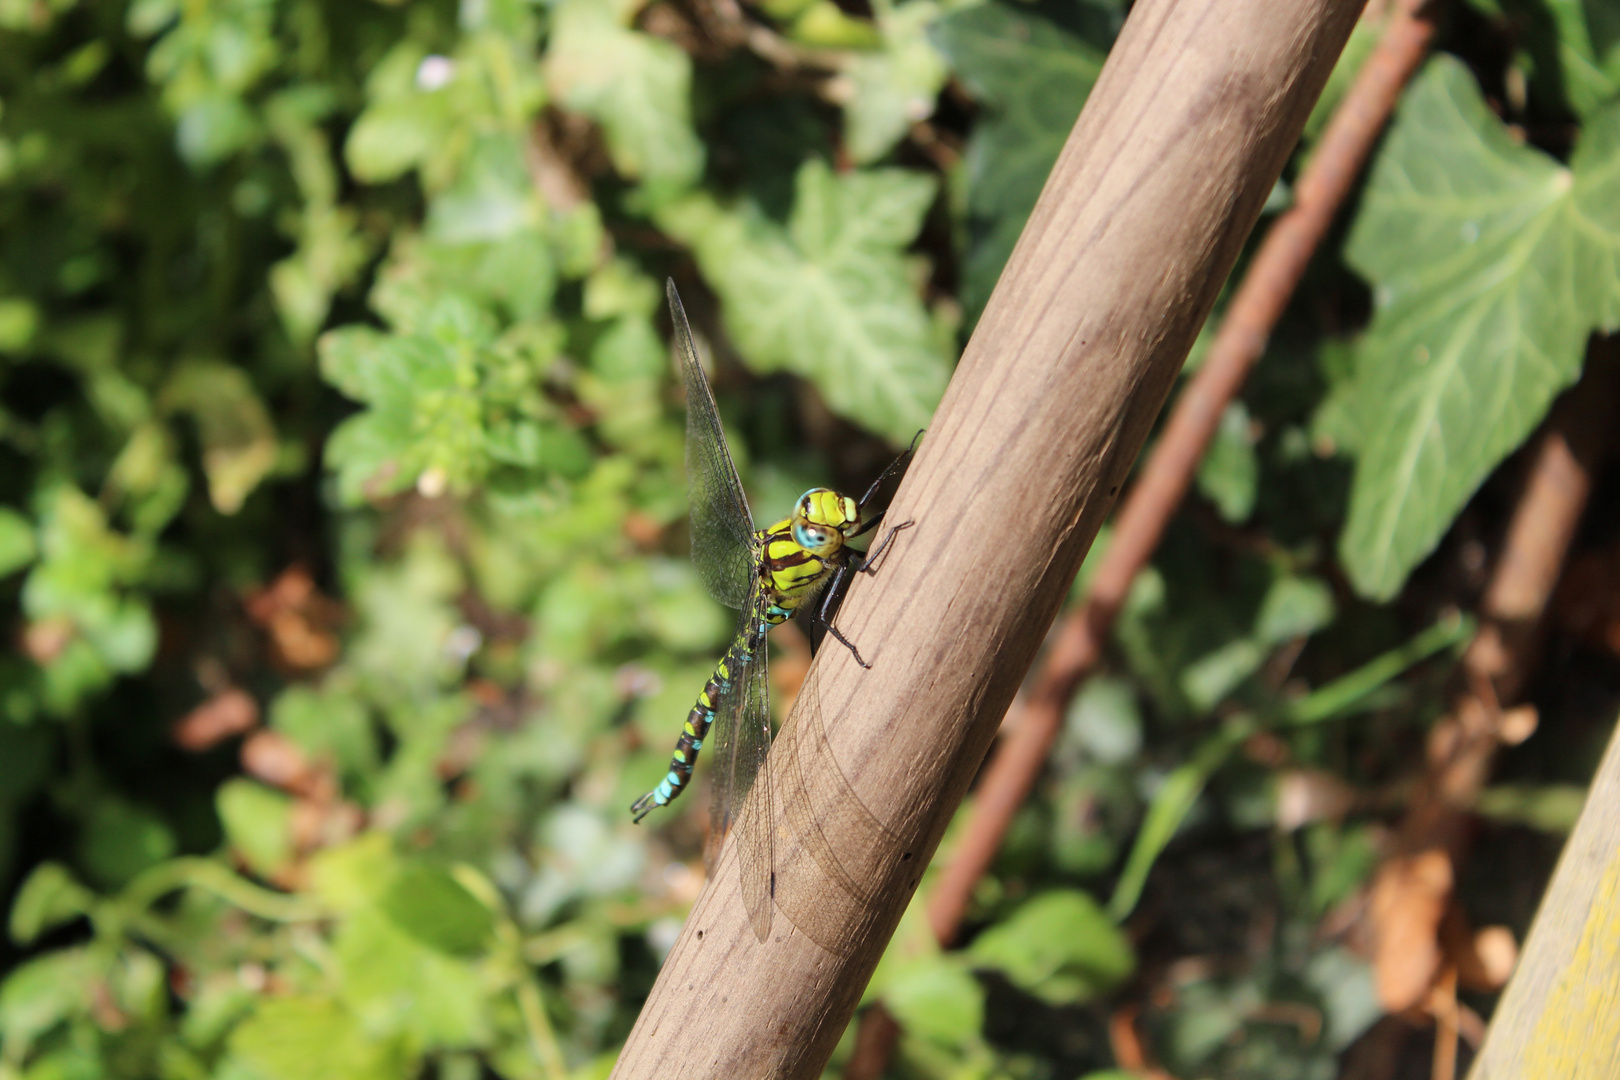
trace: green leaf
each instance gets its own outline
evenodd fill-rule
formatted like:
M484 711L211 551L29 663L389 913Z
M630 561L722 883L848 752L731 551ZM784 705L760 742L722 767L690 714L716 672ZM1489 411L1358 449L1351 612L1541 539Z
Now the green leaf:
M985 992L976 979L953 959L935 953L898 964L886 979L882 995L884 1004L908 1033L948 1047L964 1047L978 1041L983 1022Z
M1502 0L1501 8L1514 25L1514 29L1530 59L1531 90L1585 118L1620 94L1620 15L1611 2L1587 0Z
M37 306L28 300L20 298L0 298L0 353L19 353L26 349L33 340L39 323L39 312Z
M1202 740L1192 757L1169 774L1156 792L1110 899L1108 911L1115 920L1123 920L1135 906L1154 862L1174 836L1202 793L1209 779L1226 760L1229 754L1254 732L1256 725L1248 717L1229 721L1218 731Z
M1085 681L1066 715L1064 741L1072 740L1093 759L1104 764L1122 764L1135 758L1142 748L1143 724L1135 690L1128 681L1114 677L1096 676Z
M1009 918L990 927L974 940L967 951L975 965L997 969L1019 987L1053 1004L1074 1003L1106 992L1127 978L1135 968L1135 955L1128 940L1103 909L1088 893L1064 888L1045 893L1021 905Z
M22 964L9 974L0 988L0 1040L8 1061L22 1061L35 1041L59 1023L88 1011L101 971L86 949L79 947L52 952Z
M691 59L678 45L623 26L616 8L630 7L624 14L631 15L639 4L605 3L600 0L564 0L552 8L552 34L545 61L548 83L560 102L596 120L602 126L614 164L624 176L681 188L695 181L703 169L704 150L691 125Z
M266 998L255 1013L233 1032L229 1045L233 1061L258 1080L392 1080L411 1073L398 1039L378 1039L366 1031L355 1016L336 1001L318 997Z
M445 118L444 95L424 95L386 99L373 103L361 114L350 131L344 146L345 160L356 179L364 183L382 183L396 178L412 168L429 155L442 136Z
M798 173L794 207L786 233L750 204L733 212L699 195L660 208L659 224L691 246L704 274L724 299L726 327L752 367L761 371L790 370L810 380L835 411L901 443L926 426L948 378L948 360L911 280L901 249L915 237L936 190L930 177L898 170L879 170L836 175L819 161L810 161Z
M1267 645L1280 645L1295 639L1307 637L1329 624L1334 617L1335 607L1331 587L1322 580L1311 577L1283 575L1274 582L1263 600L1254 631L1256 638Z
M225 781L216 794L216 808L227 837L233 848L257 874L269 876L286 866L293 853L294 843L292 819L293 803L290 797L256 782L238 778Z
M1569 168L1515 141L1487 109L1471 76L1457 60L1437 56L1411 90L1375 167L1347 252L1353 264L1375 283L1377 312L1359 351L1353 405L1362 431L1348 517L1340 543L1340 554L1358 592L1380 601L1394 596L1413 567L1433 549L1459 510L1498 462L1527 438L1557 393L1577 378L1589 331L1620 326L1620 106L1591 118Z
M380 907L396 925L416 939L433 948L452 955L471 955L482 951L490 943L494 925L493 913L447 871L419 861L403 867L380 899Z
M879 28L882 35L882 50L856 55L847 72L852 94L845 104L847 149L857 164L872 163L888 153L913 125L933 115L935 100L948 75L945 62L926 36L927 26L939 16L939 6L930 0L914 0L899 7L879 9Z
M319 851L310 859L310 881L312 890L324 905L339 911L351 912L373 903L395 877L399 862L392 848L392 840L386 832L372 830L344 844Z
M181 365L166 381L159 401L166 409L188 413L195 418L203 447L203 464L212 504L221 514L234 514L275 464L277 449L276 433L268 412L244 370L216 361L195 361Z
M1199 466L1196 480L1200 492L1214 503L1222 518L1230 523L1242 523L1253 513L1259 478L1259 462L1254 446L1249 413L1240 401L1227 405L1214 439Z
M429 237L450 245L503 240L522 231L534 232L544 220L543 210L524 164L522 141L514 135L489 135L474 141L455 184L438 194L430 205L426 230Z
M399 1033L426 1047L465 1046L487 1041L490 1009L478 970L421 941L373 909L360 910L344 922L334 944L343 1001L371 1033Z
M480 477L487 466L483 418L484 400L477 385L494 329L491 318L463 297L450 294L417 316L409 332L387 337L363 328L347 328L322 336L319 349L323 376L346 393L367 403L371 408L343 422L326 445L327 466L338 472L340 492L347 501L358 502L366 493L386 494L407 488L432 469L443 484L456 491Z
M271 709L271 727L292 739L308 753L334 762L342 770L363 773L374 767L379 757L375 733L363 702L352 688L345 688L332 679L318 689L300 684L291 685L275 699Z
M1587 798L1587 788L1569 784L1525 785L1502 784L1489 788L1480 794L1477 804L1477 812L1499 822L1524 825L1552 834L1568 834L1574 827Z
M145 668L156 646L156 623L143 599L124 594L119 585L139 579L145 572L150 558L149 546L110 530L101 506L70 485L49 488L40 498L39 541L42 558L25 579L22 607L31 619L40 620L66 619L85 642L72 641L47 663L47 671L53 675L65 665L78 667L73 676L63 671L64 683L87 691L101 680L73 646L88 643L91 658L116 671L133 672Z
M987 109L975 125L964 156L969 236L960 297L972 323L982 309L1102 68L1104 51L1038 17L1001 4L987 4L954 12L930 26L929 35L969 90Z
M141 871L173 855L177 845L174 835L165 822L153 812L112 795L96 800L84 815L79 840L79 857L87 877L103 885L116 886L128 881Z
M1181 675L1182 690L1196 711L1206 712L1218 704L1260 667L1265 658L1265 651L1260 643L1248 637L1241 637L1228 642L1205 654L1186 666Z
M36 557L37 549L32 522L17 511L0 506L0 576L6 576L27 565Z
M19 890L12 907L9 926L11 939L20 945L29 945L43 933L89 912L95 899L94 895L76 880L64 866L55 862L45 862L36 867Z

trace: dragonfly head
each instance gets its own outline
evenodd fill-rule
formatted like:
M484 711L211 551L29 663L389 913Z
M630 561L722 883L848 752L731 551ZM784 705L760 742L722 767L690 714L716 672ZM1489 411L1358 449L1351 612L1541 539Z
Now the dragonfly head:
M791 520L793 539L801 546L818 555L826 555L839 550L847 538L856 534L860 528L860 513L858 504L854 499L825 488L815 488L803 494L796 505Z

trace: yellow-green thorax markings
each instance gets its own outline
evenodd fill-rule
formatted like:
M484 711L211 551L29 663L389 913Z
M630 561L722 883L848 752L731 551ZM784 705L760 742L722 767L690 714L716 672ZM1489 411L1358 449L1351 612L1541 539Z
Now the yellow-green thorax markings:
M860 507L855 499L826 488L815 488L800 497L791 516L753 534L752 552L759 579L753 598L750 622L732 643L693 705L672 755L667 774L654 789L631 806L637 822L654 808L666 805L685 789L721 698L734 690L735 678L755 660L755 651L764 648L764 632L792 617L806 602L815 597L851 556L844 542L862 531Z

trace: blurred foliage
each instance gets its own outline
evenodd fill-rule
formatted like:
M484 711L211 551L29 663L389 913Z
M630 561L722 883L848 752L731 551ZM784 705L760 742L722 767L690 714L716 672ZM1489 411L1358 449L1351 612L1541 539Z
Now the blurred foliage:
M673 274L687 298L755 505L770 516L812 482L861 488L928 418L1126 15L1124 0L704 0L0 0L0 590L15 648L0 658L0 877L11 899L0 967L0 1079L604 1077L701 882L701 793L641 830L625 809L654 779L731 626L686 562L681 410L667 352L661 279ZM1292 769L1380 791L1410 775L1474 598L1447 538L1466 506L1499 515L1490 479L1580 371L1587 334L1620 321L1620 22L1577 0L1473 0L1406 98L1338 244L1324 253L1200 470L1197 494L1132 594L1108 670L1075 701L1051 767L976 897L965 948L942 953L913 909L867 992L905 1025L894 1075L914 1078L1116 1076L1104 1025L1110 1000L1156 986L1142 1030L1177 1075L1332 1076L1337 1055L1378 1016L1364 957L1312 927L1361 888L1379 852L1387 803L1285 824L1276 791ZM1590 752L1492 790L1481 809L1494 820L1554 832L1569 826ZM1361 26L1307 130L1304 152L1378 36Z

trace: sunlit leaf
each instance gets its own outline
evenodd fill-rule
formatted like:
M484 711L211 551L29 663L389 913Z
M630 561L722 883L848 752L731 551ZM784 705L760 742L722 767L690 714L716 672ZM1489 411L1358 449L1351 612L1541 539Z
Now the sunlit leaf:
M944 61L926 35L927 25L939 16L939 6L930 0L915 0L883 11L878 18L883 45L879 51L858 53L847 73L851 89L846 106L848 151L858 164L872 163L886 154L914 124L932 116L936 98L948 75Z
M430 1047L475 1045L488 1039L489 1020L483 982L475 968L426 943L377 911L363 909L344 922L333 947L341 976L341 999L372 1032L399 1033Z
M1525 440L1556 394L1578 376L1588 332L1620 325L1620 106L1592 117L1569 167L1514 141L1486 108L1473 78L1459 62L1443 56L1435 58L1408 94L1379 158L1348 246L1350 259L1376 284L1377 313L1359 352L1354 405L1363 431L1341 554L1357 590L1377 600L1394 596L1412 568L1431 551L1464 503L1500 460Z
M216 807L227 836L234 849L256 873L268 876L283 868L293 853L293 802L287 795L246 779L236 778L221 786L216 796Z
M493 930L493 913L449 873L438 867L419 862L408 864L401 869L379 900L380 909L401 929L426 945L450 955L476 954L486 948Z
M0 1037L9 1056L22 1060L35 1040L59 1023L84 1010L88 1005L99 966L86 948L76 947L51 952L22 964L10 972L0 986Z
M691 126L691 60L673 43L627 28L621 18L633 14L635 5L587 0L564 0L552 9L553 27L545 65L552 92L567 107L585 113L602 125L615 165L627 177L683 186L694 180L702 170L704 151Z
M750 206L729 210L700 195L663 208L659 217L665 229L691 245L705 275L724 299L727 330L750 363L761 371L788 369L811 380L834 410L902 443L926 425L948 379L948 360L911 281L901 249L914 238L936 189L931 178L890 169L837 176L817 161L800 169L789 229L781 229Z
M396 1039L379 1039L364 1030L358 1018L333 999L314 997L286 997L267 1000L232 1034L229 1044L232 1058L250 1075L264 1080L391 1080L407 1071L400 1042Z
M89 912L94 899L93 894L76 880L61 863L46 862L37 866L19 889L12 907L9 923L10 937L21 946L29 944L42 934L62 924Z

